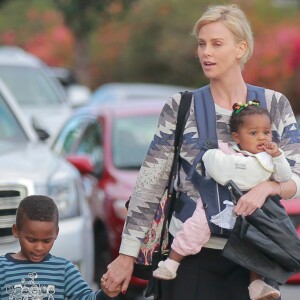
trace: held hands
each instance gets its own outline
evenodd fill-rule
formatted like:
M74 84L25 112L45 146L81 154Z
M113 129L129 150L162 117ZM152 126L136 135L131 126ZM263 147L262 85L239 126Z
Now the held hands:
M135 258L127 255L120 254L113 262L109 264L107 268L109 270L101 277L101 284L105 293L109 296L111 295L108 293L117 293L121 292L125 294L128 288L129 284L133 271L133 267Z
M274 142L266 142L263 146L264 151L266 152L273 157L276 157L281 155L281 153L279 149L277 144Z
M105 280L105 279L103 276L101 279L101 288L102 290L107 296L112 298L117 296L120 292L121 291L121 287L119 290L115 291L110 291L106 288L104 284Z

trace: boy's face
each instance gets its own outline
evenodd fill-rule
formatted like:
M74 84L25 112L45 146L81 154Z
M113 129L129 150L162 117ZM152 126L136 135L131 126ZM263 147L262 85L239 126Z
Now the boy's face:
M37 221L29 220L26 216L23 220L23 227L19 231L14 223L12 230L15 237L19 238L19 242L21 247L21 251L13 256L16 259L25 260L29 260L32 262L39 262L43 260L47 256L51 249L58 235L58 228L55 222L41 221Z

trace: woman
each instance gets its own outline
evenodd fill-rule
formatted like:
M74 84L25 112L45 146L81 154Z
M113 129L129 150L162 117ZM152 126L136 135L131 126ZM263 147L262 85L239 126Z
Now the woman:
M218 139L224 142L230 141L229 119L232 112L232 105L240 100L244 104L249 98L248 87L243 79L242 72L244 65L252 55L253 47L253 38L251 28L243 12L235 5L210 6L195 24L193 32L198 39L198 55L204 74L209 80L209 87L215 106L216 114ZM106 287L110 290L120 289L125 293L132 275L134 259L138 254L141 241L154 215L153 203L157 203L162 196L169 174L173 151L174 137L173 133L175 128L180 94L177 94L167 102L161 114L157 131L146 157L132 195L125 227L123 233L119 256L108 266L108 270L104 277L106 281ZM180 300L184 299L199 300L249 300L248 288L249 271L233 263L222 256L222 249L226 243L226 239L212 236L200 253L186 258L179 267L176 279L162 283L162 300ZM292 180L280 185L276 181L262 182L253 188L241 198L235 208L235 214L247 216L263 205L266 198L270 195L280 194L285 199L298 197L300 193L300 151L299 136L296 121L289 103L285 96L275 91L264 89L268 109L272 118L272 130L274 139L290 161L293 173ZM197 148L198 134L195 117L194 103L192 102L189 116L183 137L183 141L180 156L192 164L199 151ZM181 168L179 173L180 179L180 190L186 193L196 202L199 197L199 193ZM201 173L201 168L197 166L197 172Z

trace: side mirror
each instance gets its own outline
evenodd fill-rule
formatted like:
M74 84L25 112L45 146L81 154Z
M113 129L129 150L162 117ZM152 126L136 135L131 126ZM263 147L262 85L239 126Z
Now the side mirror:
M76 84L72 84L66 88L66 91L68 96L68 100L72 107L77 107L85 105L88 101L90 97L91 93L90 89L87 87L83 85Z
M102 176L103 170L103 166L101 162L94 164L92 161L88 156L82 155L70 155L66 156L66 158L69 162L77 168L81 174L90 174L98 178Z
M37 134L40 140L44 141L48 139L50 136L50 134L41 126L36 118L32 117L32 126L35 131Z

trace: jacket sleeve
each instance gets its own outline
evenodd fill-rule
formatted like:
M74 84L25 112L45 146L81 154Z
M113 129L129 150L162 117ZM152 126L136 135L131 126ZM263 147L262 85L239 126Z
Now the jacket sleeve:
M123 231L120 249L120 253L132 256L137 258L141 243L154 217L155 212L164 192L168 181L171 165L173 159L174 145L174 135L178 110L178 106L181 98L180 94L178 94L168 100L161 112L158 124L157 129L139 173L129 204L127 217Z
M284 153L283 153L277 157L273 157L273 161L275 168L275 170L272 176L273 179L278 182L285 182L289 181L292 177L292 171L290 166L284 155Z
M283 151L291 167L292 171L292 179L295 183L297 187L297 191L293 198L297 198L300 197L300 135L298 125L291 106L287 98L283 95L281 93L270 90L266 90L266 98L271 100L268 108L271 115L273 130L273 141L276 142Z

